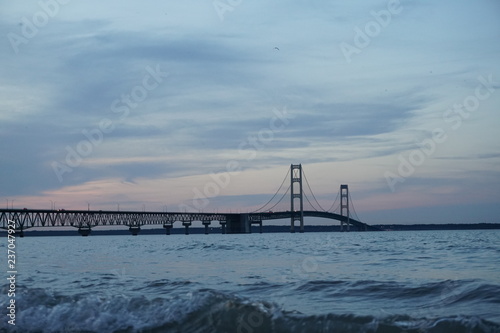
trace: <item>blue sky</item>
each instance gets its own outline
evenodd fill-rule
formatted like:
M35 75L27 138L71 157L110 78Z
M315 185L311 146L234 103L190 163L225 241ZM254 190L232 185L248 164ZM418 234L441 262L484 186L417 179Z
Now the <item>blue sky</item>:
M369 223L404 223L497 222L500 211L500 137L498 133L500 97L500 2L492 0L468 1L254 1L149 1L145 3L130 1L84 2L45 0L28 2L1 1L0 96L0 205L35 208L97 209L154 210L250 211L264 204L276 192L291 164L302 164L318 201L328 208L336 197L340 184L348 184L359 218Z

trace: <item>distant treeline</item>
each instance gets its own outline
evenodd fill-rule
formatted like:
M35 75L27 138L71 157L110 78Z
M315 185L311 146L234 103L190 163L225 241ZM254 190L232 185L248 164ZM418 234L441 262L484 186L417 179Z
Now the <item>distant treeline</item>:
M500 229L500 223L477 223L475 224L418 224L404 225L400 224L386 225L373 225L373 226L383 230L396 231L401 231L424 230L467 230L490 229Z

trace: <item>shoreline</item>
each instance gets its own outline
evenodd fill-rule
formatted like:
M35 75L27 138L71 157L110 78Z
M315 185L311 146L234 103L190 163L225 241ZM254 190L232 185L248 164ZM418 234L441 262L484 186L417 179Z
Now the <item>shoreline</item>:
M476 223L474 224L466 223L456 224L390 224L384 225L376 224L370 225L378 228L382 231L419 231L458 230L496 230L500 229L500 223ZM78 232L77 227L73 230L36 230L24 229L24 237L64 236L81 236ZM119 235L130 236L131 234L127 227L123 225L124 229L100 229L103 227L97 227L92 229L91 236L96 236ZM305 225L304 228L304 233L313 232L340 232L340 226ZM262 233L290 233L290 225L269 225L267 226L262 226ZM165 229L161 228L145 228L140 231L139 235L166 235ZM205 228L203 227L191 227L188 234L205 234ZM181 226L170 230L172 235L185 234L185 229ZM222 234L220 227L210 228L209 234ZM253 225L251 233L260 233L259 227ZM5 237L8 233L5 231L0 231L0 236ZM349 232L360 232L355 230Z

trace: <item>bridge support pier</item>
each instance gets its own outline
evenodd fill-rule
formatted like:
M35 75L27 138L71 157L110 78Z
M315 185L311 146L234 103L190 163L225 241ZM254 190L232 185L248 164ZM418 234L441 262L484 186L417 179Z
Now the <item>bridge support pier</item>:
M23 225L19 225L19 229L16 229L15 231L15 235L17 235L21 238L24 237Z
M85 237L89 235L91 232L91 227L89 226L82 226L78 228L78 232L81 236Z
M227 233L233 234L242 233L250 233L250 226L249 215L247 214L229 214L231 215L227 215Z
M226 234L226 221L219 221L219 223L221 226L221 232L222 234Z
M166 235L170 235L171 233L171 228L173 227L172 223L166 223L168 224L164 224L163 227L164 228L166 229Z
M140 226L131 226L130 225L129 230L132 234L133 236L137 236L138 234L141 230Z
M191 226L192 222L190 221L185 221L182 223L185 228L185 235L189 235L189 227Z
M211 221L203 221L202 224L204 225L205 229L205 234L208 235L209 233L209 227L211 223Z

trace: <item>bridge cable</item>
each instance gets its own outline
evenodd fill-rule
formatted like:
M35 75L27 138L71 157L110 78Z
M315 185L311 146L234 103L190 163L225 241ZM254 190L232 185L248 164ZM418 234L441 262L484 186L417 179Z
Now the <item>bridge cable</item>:
M313 210L318 211L318 209L316 209L316 208L309 200L309 198L308 198L306 193L304 193L304 196L306 200L312 208Z
M287 190L276 204L269 208L269 212L270 211L279 204L280 204L283 199L288 193L290 191L291 185L290 185Z
M279 188L269 201L265 204L256 210L251 212L251 213L255 213L260 211L264 208L274 199L281 189L287 178L290 172L290 169L288 169L288 171ZM279 199L281 200L277 203L281 202L282 199Z
M334 207L339 197L340 193L340 191L338 191L336 198L331 206L328 210L328 212L332 211L332 210ZM333 212L337 211L335 210L337 209L333 210Z
M325 211L323 207L320 205L313 192L310 186L308 181L304 170L302 170L302 171L304 175L304 177L306 181L306 183L315 201L318 205L321 210L324 211ZM311 206L313 205L310 202Z
M349 193L349 199L354 212L354 216L355 215L357 220L360 221L361 221L358 216L355 209L352 198L350 192Z

